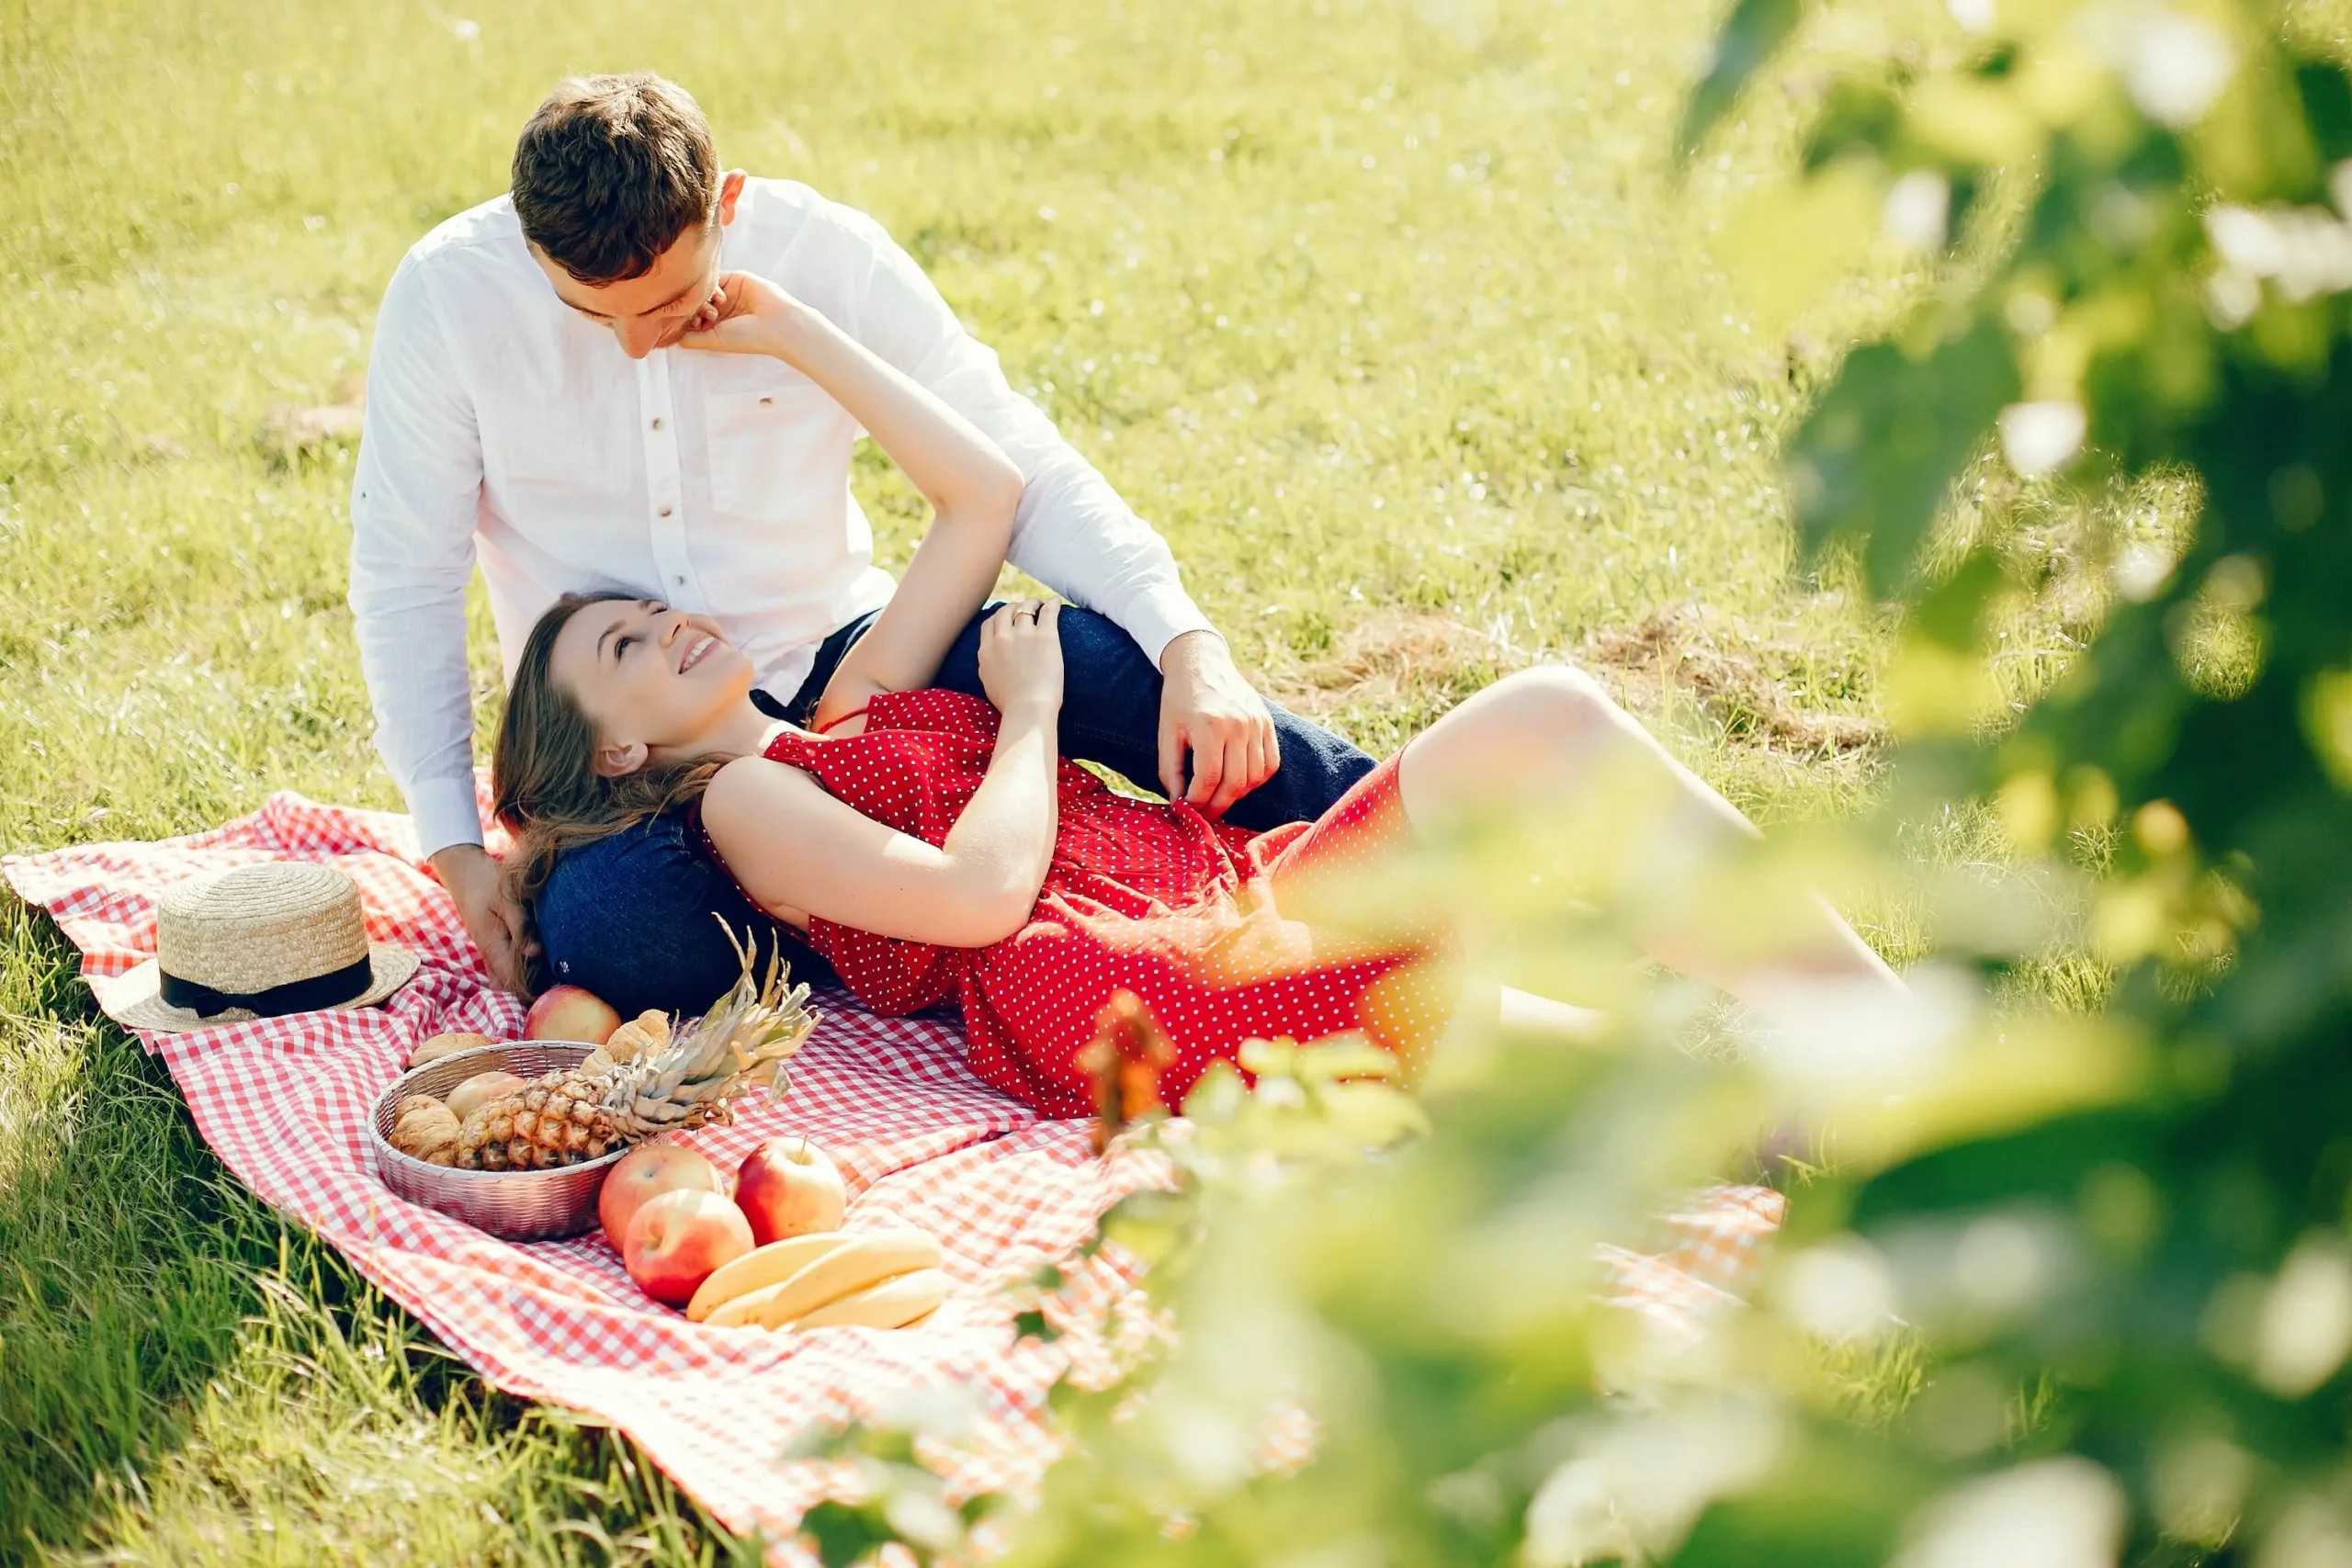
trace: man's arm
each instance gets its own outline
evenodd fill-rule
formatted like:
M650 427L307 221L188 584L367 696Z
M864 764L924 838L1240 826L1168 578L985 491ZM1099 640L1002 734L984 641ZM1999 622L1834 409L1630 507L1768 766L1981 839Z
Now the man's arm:
M1266 705L1235 669L1225 642L1184 590L1170 548L1030 400L1012 389L994 352L967 333L919 265L866 215L835 205L830 214L871 256L853 332L869 347L938 396L997 443L1022 471L1025 484L1007 558L1079 604L1104 614L1128 632L1165 676L1159 740L1161 786L1171 798L1182 795L1214 815L1273 774L1281 755Z
M370 355L366 412L352 494L353 534L349 595L363 669L378 723L377 748L410 806L422 843L498 981L511 978L509 931L493 863L484 852L474 789L465 595L474 564L473 531L483 471L479 430L469 400L457 382L444 329L418 265L404 260L386 289Z

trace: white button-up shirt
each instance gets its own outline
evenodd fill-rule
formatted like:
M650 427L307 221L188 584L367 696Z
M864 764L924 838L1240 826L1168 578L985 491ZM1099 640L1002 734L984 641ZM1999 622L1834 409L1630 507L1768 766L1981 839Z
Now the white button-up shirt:
M350 597L382 756L411 806L425 852L483 839L474 798L464 593L480 562L508 676L536 618L562 592L616 587L713 616L751 660L762 688L787 700L799 689L826 635L889 598L893 580L872 562L872 532L848 485L856 423L816 384L774 358L668 348L631 362L609 330L560 302L528 253L508 197L450 218L411 249L390 280L378 320L354 490ZM767 276L956 409L1004 449L1026 478L1010 553L1016 566L1126 628L1154 662L1172 637L1209 625L1182 586L1168 547L1004 378L994 353L967 334L919 267L872 219L794 182L748 180L722 243L722 266Z

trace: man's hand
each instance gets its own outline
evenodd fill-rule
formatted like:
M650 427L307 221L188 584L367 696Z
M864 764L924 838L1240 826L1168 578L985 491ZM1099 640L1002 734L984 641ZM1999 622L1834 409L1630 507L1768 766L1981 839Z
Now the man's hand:
M1160 658L1164 684L1159 739L1160 782L1169 799L1184 799L1209 816L1221 816L1234 801L1271 778L1281 763L1279 743L1266 702L1237 671L1225 641L1214 632L1200 630L1183 634L1168 644ZM1189 788L1185 774L1188 751L1193 761Z
M465 927L480 949L493 983L509 992L521 992L521 977L515 962L514 937L521 924L504 892L500 865L481 845L460 843L445 847L429 857L432 869L454 899Z

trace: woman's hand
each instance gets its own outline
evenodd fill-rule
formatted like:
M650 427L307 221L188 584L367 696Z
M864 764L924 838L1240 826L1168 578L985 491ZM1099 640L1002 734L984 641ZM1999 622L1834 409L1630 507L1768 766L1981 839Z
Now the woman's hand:
M978 675L988 696L1002 714L1050 714L1057 712L1062 700L1064 670L1057 628L1059 603L1028 600L1008 604L988 620L981 635L978 659Z
M775 283L752 272L730 272L721 276L712 295L688 323L678 343L683 347L726 353L764 354L791 360L797 333L809 309Z

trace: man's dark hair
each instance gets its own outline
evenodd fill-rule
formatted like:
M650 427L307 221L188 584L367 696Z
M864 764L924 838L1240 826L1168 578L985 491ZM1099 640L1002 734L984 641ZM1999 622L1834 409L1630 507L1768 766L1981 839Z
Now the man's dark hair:
M707 122L695 99L681 87L650 72L567 78L542 102L519 136L512 166L512 196L524 236L579 282L599 286L644 276L691 227L715 220L720 175Z

